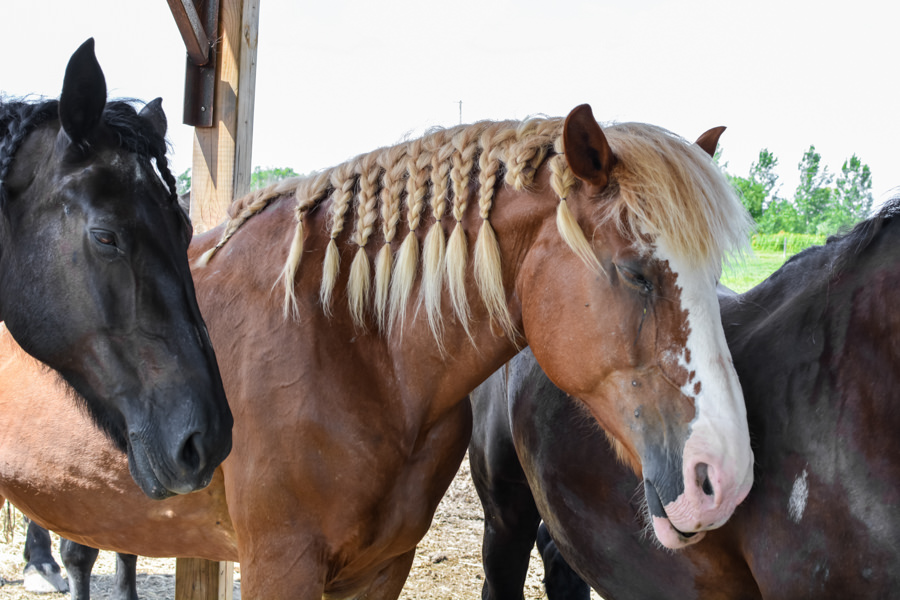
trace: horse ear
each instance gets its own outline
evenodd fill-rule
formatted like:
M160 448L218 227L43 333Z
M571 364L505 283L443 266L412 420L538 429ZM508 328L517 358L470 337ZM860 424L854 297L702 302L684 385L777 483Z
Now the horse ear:
M156 98L144 106L140 112L140 116L148 120L153 125L154 129L161 137L165 137L167 129L167 120L162 105L162 98Z
M580 179L595 186L599 192L608 184L610 172L615 165L617 160L608 143L588 104L583 104L572 110L566 119L563 134L566 160L575 175Z
M107 90L104 76L94 52L94 41L91 37L79 47L71 57L66 69L61 97L59 103L59 116L62 127L73 143L81 144L99 123L106 103Z
M710 157L714 157L717 147L719 138L726 128L725 126L719 126L711 129L702 134L696 141L695 143L707 153Z

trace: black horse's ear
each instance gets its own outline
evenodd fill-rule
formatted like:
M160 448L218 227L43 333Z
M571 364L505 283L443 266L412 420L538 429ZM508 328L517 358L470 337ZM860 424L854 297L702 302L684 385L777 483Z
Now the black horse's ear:
M719 126L711 129L702 134L696 141L695 143L707 153L710 157L714 157L717 147L719 138L726 128L725 126Z
M167 129L167 120L162 105L162 98L156 98L144 106L140 112L140 116L148 120L153 125L154 129L161 137L165 137Z
M617 161L607 141L588 104L583 104L572 110L566 119L563 134L566 159L574 175L581 180L594 186L597 193L605 188L609 181L610 174Z
M91 37L79 47L71 57L66 69L59 105L59 115L61 124L64 130L74 144L82 144L100 121L106 102L107 89L104 76L94 52L94 41Z

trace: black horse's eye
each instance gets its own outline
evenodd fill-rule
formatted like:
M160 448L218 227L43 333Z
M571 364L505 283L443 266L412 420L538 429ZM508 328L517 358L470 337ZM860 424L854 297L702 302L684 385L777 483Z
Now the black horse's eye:
M115 234L109 231L100 229L94 229L90 231L94 240L101 245L116 248L118 247Z

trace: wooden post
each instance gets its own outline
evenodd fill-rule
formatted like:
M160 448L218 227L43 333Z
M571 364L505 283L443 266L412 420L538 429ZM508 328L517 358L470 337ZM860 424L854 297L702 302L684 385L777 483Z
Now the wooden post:
M176 580L175 599L180 600L233 600L233 562L218 562L199 559L176 559Z
M251 157L258 30L259 0L221 0L219 13L218 62L213 110L214 114L213 127L195 127L192 172L191 214L197 234L212 228L226 218L228 207L233 199L248 192L251 172Z
M251 163L259 5L260 0L220 0L216 76L212 127L195 127L192 169L191 215L195 231L201 233L214 227L226 218L228 207L234 198L249 191ZM176 562L176 583L175 600L233 600L233 563L180 557Z

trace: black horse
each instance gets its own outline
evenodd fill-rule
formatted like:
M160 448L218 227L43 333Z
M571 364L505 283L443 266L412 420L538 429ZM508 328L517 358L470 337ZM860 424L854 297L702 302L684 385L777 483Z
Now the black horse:
M166 164L166 122L159 98L137 111L130 102L107 102L105 79L94 54L94 40L88 40L71 56L59 100L0 102L0 317L22 348L57 371L74 390L92 417L123 451L127 451L133 478L150 497L160 498L206 487L216 466L230 453L233 420L226 401L214 353L197 305L186 253L191 236L190 222L177 204L175 181Z
M722 528L708 532L704 540L676 553L662 550L646 535L639 477L619 463L603 433L592 426L577 404L548 382L526 349L472 395L475 429L470 450L473 477L485 509L483 598L521 598L524 575L541 518L539 546L546 561L548 598L586 598L589 590L565 564L564 560L606 599L712 599L895 598L900 581L900 290L900 199L847 234L796 255L768 279L747 293L719 298L725 331L744 392L756 463L755 484L749 496Z
M99 554L98 550L60 537L60 557L66 569L67 581L62 578L59 565L53 557L51 535L46 529L29 520L26 535L24 550L26 565L24 569L24 586L26 590L39 593L56 592L70 592L71 600L90 600L90 578L92 569ZM138 600L136 567L137 557L133 555L117 553L116 575L108 600Z

